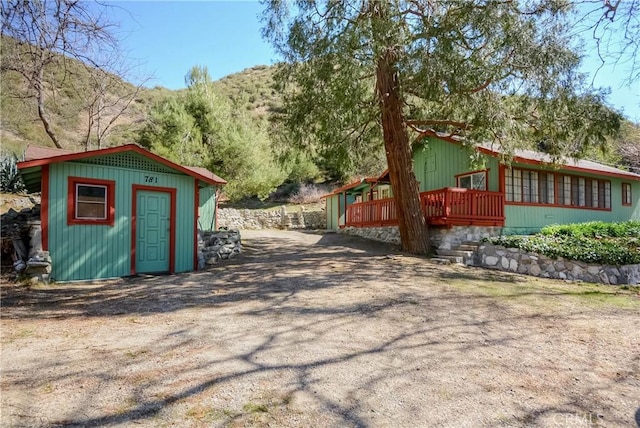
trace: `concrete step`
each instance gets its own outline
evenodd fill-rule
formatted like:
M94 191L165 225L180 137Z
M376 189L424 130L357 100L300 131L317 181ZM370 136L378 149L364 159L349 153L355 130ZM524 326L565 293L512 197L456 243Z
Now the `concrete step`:
M473 252L477 250L479 246L479 244L468 244L464 243L466 244L462 244L457 247L456 250L464 251L468 251Z
M438 264L450 264L452 263L451 260L445 258L435 257L431 257L431 261Z
M435 263L449 264L453 263L458 264L465 264L464 258L460 256L446 255L438 255L438 257L434 257L430 260L437 262Z
M473 256L474 251L467 251L456 249L447 250L441 249L437 249L436 252L439 256L452 256L465 258L469 258Z

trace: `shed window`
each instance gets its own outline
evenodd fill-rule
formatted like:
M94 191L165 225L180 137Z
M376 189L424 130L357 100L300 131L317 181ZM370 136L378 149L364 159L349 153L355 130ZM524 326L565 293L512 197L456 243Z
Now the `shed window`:
M106 219L107 213L107 186L76 184L76 202L75 219L87 219L102 220Z
M69 177L68 196L68 224L98 224L113 225L115 208L114 206L115 184L113 181L73 177Z
M622 205L626 205L628 206L632 205L632 199L631 184L629 183L622 183Z

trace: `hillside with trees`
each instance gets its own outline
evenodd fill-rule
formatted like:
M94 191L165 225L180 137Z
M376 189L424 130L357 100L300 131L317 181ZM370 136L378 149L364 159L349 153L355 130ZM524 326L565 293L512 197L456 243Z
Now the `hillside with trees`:
M318 34L300 41L296 51L280 44L288 63L277 66L256 66L213 82L205 68L185 64L185 89L175 91L128 82L128 69L118 59L118 44L99 15L93 17L84 3L64 0L37 3L10 1L3 7L0 104L1 114L0 134L3 153L21 153L27 144L62 147L76 151L136 143L182 164L207 167L228 179L227 195L235 200L253 195L264 199L277 187L295 188L298 183L347 181L355 177L376 175L388 166L383 142L385 117L379 115L380 96L394 92L382 89L384 47L391 43L390 64L408 75L395 113L408 128L412 142L403 146L405 154L421 139L437 131L463 136L469 142L498 138L506 150L516 146L542 149L556 156L570 154L636 170L640 167L640 127L625 121L616 135L618 115L602 105L603 94L587 92L583 86L574 94L571 86L580 81L573 72L579 58L563 47L547 33L547 50L564 80L554 82L526 51L539 49L532 44L518 46L524 53L512 49L477 21L487 13L474 7L431 10L408 8L407 28L392 28L394 10L380 10L375 2L359 12L333 5L326 22L335 25L338 37L326 57L320 50L323 40ZM536 26L550 25L558 11L544 9L552 3L540 2L541 8L529 11L509 10L504 32L520 25L534 37ZM426 45L413 50L411 28L418 28L424 19L441 15L441 19L418 37L430 41L435 63L421 57ZM463 34L452 35L447 30L466 20L489 44L478 44ZM359 32L375 41L374 48L352 53ZM523 88L534 79L544 83L527 93ZM458 58L451 48L456 45L469 53ZM496 3L496 23L505 16ZM52 4L66 11L53 15ZM352 13L357 21L342 20ZM33 25L49 18L47 26ZM377 58L368 69L362 64ZM406 40L407 52L399 50ZM460 60L467 64L463 75ZM501 62L483 60L502 57Z

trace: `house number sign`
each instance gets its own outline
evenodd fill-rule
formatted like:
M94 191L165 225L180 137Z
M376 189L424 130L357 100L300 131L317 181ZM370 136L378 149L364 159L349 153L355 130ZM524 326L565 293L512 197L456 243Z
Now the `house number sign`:
M144 177L144 181L147 183L158 183L158 178L157 176L145 175Z

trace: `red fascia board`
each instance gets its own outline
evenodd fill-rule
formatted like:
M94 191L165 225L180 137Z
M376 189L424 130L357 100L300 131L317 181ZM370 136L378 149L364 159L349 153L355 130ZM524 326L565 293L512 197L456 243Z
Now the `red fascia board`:
M358 186L366 183L373 184L377 183L378 178L374 177L368 177L348 184L336 189L331 193L321 196L321 199L325 198L342 193L345 191L349 190Z
M159 156L152 153L134 144L128 144L128 145L75 153L28 161L20 162L17 165L18 169L21 169L46 165L98 156L110 155L129 151L133 151L152 160L165 165L171 168L210 184L217 185L226 184L226 181L222 182L211 179L198 173Z

